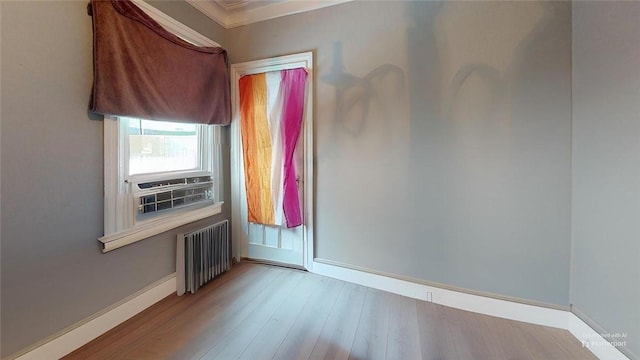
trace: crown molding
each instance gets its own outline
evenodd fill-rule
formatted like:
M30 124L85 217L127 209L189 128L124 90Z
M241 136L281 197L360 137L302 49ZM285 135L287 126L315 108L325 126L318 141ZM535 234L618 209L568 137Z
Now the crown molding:
M218 0L216 2L227 10L232 10L250 5L249 0ZM255 0L252 4L256 4Z
M246 6L242 7L236 6L226 8L216 1L210 0L184 0L189 4L226 29L228 29L276 18L288 15L310 11L343 3L353 1L351 0L316 0L310 1L288 0L281 1L259 6Z
M184 0L189 4L204 14L212 20L227 29L229 28L226 24L227 19L228 15L228 11L221 6L216 2L212 1L192 0Z
M184 24L178 21L142 0L133 0L131 1L164 28L174 34L186 41L199 46L203 46L220 47L221 45L201 34L193 30Z

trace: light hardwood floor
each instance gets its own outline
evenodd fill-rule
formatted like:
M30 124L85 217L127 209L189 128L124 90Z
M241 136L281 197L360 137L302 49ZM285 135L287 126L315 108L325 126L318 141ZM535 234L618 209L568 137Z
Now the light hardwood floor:
M568 331L502 319L449 308L301 271L251 263L242 263L193 294L170 296L64 358L67 359L336 359L596 359Z

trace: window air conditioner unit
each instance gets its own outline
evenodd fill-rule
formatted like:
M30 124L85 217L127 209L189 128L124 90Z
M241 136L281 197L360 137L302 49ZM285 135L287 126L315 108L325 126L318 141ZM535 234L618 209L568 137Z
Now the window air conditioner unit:
M213 203L213 181L210 175L198 176L184 177L155 181L135 183L133 187L134 204L137 206L136 219L142 220L169 210L174 210L197 205Z

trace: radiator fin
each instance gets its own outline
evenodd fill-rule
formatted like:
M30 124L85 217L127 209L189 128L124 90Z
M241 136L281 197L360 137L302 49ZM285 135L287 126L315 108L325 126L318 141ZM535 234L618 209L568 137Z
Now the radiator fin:
M228 233L228 219L216 224L185 234L179 234L177 240L176 262L177 284L177 292L179 296L187 292L194 293L199 288L222 273L230 269L231 265L231 252Z

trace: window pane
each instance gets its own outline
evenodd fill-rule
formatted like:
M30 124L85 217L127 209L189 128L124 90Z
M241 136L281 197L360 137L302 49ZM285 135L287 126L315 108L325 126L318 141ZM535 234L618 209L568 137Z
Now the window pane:
M129 175L196 169L198 165L198 137L199 125L167 122L163 122L129 118L126 132L129 146Z

